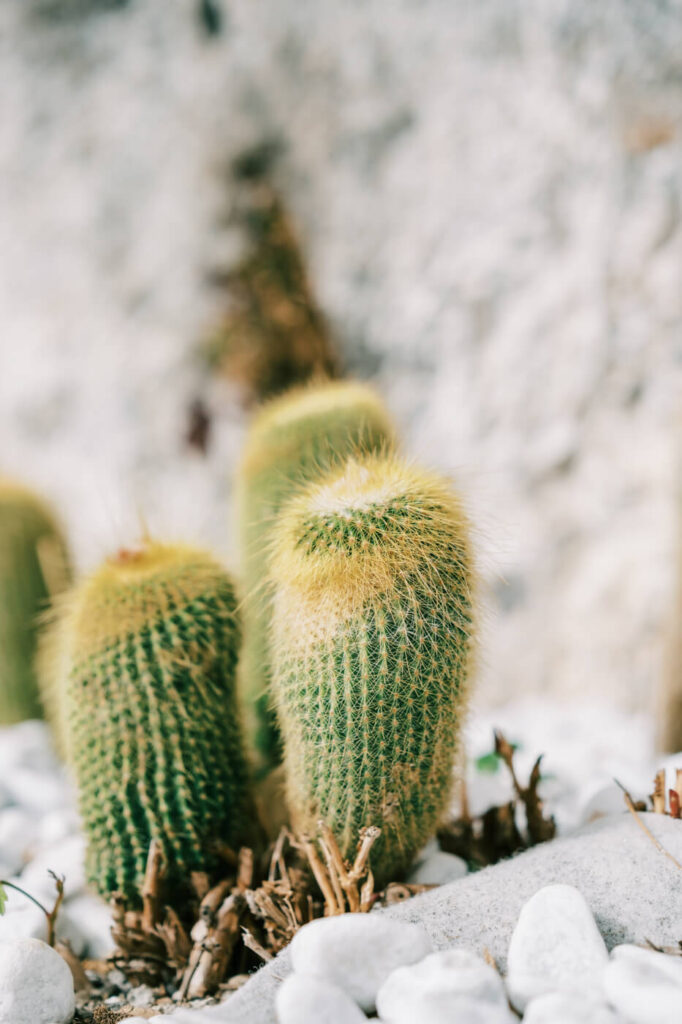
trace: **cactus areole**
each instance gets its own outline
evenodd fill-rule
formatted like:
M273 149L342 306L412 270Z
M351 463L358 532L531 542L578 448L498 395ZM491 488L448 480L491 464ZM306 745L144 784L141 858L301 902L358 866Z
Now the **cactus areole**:
M372 866L379 885L399 877L433 833L445 809L450 792L457 737L465 705L472 658L472 569L467 520L448 483L390 456L369 456L351 461L293 499L284 510L272 542L271 571L274 596L272 635L273 682L284 739L288 799L296 828L313 832L320 818L332 828L346 857L353 855L361 828L379 825L383 833L372 853Z
M138 902L150 841L159 839L166 863L166 880L171 901L188 886L190 871L211 871L217 866L217 843L240 844L251 826L246 765L235 699L235 676L240 634L234 589L229 577L208 555L190 548L149 543L137 551L122 551L76 589L62 615L60 628L67 631L71 664L66 689L69 746L79 785L81 811L88 841L87 870L90 882L104 895L120 891L129 902Z

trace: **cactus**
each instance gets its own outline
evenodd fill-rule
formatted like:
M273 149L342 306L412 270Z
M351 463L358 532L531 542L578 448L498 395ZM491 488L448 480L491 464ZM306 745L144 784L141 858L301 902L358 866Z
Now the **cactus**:
M472 568L467 521L447 483L394 457L368 456L348 463L294 497L282 512L272 540L271 571L273 590L272 649L273 685L284 742L287 795L295 828L308 833L321 818L333 830L345 857L352 858L361 828L378 824L383 832L372 853L372 866L378 885L399 877L435 829L448 801L459 727L465 706L473 645Z
M263 775L280 760L279 735L269 693L269 674L267 644L270 609L266 586L268 541L275 518L282 505L299 487L356 451L372 452L386 447L392 442L393 430L387 413L375 393L365 385L349 382L327 382L294 390L266 405L255 420L249 433L239 479L240 536L247 595L245 606L245 642L240 674L240 682L257 775Z
M51 511L30 491L10 481L0 481L0 724L11 724L29 718L43 716L37 674L34 667L38 636L38 619L48 606L51 596L65 586L69 573L69 566L65 543Z
M235 677L240 631L233 583L210 556L190 548L148 542L137 551L122 551L76 588L64 603L58 625L70 661L65 696L70 751L79 788L80 807L88 842L86 864L89 881L103 896L120 891L129 902L137 902L151 839L159 839L166 863L166 881L179 900L192 871L212 872L217 866L217 841L235 845L248 837L252 815L248 787L248 775L236 705Z

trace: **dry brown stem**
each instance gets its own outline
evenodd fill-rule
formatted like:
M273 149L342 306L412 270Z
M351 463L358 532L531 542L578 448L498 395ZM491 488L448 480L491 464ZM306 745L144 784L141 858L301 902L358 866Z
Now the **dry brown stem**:
M514 792L514 799L507 803L490 807L486 812L475 819L471 818L464 782L462 792L462 816L457 820L449 823L439 830L438 836L441 848L479 866L486 866L513 855L517 852L553 838L557 832L554 818L545 816L543 804L538 792L541 779L541 756L534 763L527 786L523 786L519 780L514 763L514 748L499 730L494 730L495 752L504 763L510 775ZM523 806L526 822L526 835L522 834L517 825L517 803Z
M142 929L147 932L153 932L158 924L161 907L160 889L164 871L164 859L161 845L157 839L153 839L150 843L142 892L142 902L143 906L142 919Z
M654 791L651 795L654 813L665 814L666 809L665 792L665 770L659 770L656 774L654 782Z
M675 866L682 870L682 865L677 861L675 857L666 850L640 817L631 795L619 781L615 779L616 784L620 787L623 792L626 805L628 809L635 819L637 823L657 849L676 865Z

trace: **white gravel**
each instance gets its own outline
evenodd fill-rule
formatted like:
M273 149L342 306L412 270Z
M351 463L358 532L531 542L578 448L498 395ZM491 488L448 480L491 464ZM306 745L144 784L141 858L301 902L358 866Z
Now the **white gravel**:
M291 960L294 970L298 974L324 978L345 991L365 1012L373 1011L377 994L382 984L395 968L420 961L432 948L428 934L420 925L397 922L382 915L346 914L339 916L315 920L299 930L290 944Z
M605 973L605 993L610 1003L620 1011L630 1024L675 1024L679 1021L682 1002L682 957L668 955L630 945L621 945L612 951L611 960Z

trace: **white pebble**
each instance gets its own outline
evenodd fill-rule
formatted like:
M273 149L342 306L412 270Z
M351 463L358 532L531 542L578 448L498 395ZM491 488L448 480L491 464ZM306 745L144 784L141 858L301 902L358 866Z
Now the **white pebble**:
M19 805L42 815L64 806L71 800L71 793L59 770L53 770L48 772L26 767L14 767L5 779L5 784L14 802Z
M85 840L81 834L67 838L41 851L20 875L20 886L41 900L55 898L55 883L49 872L53 871L58 877L64 877L64 887L65 899L68 900L84 891L86 887L86 881L84 860L85 856Z
M419 860L412 869L407 880L410 884L439 885L458 880L468 874L468 867L466 861L459 857L443 851L436 850Z
M578 889L568 885L559 884L543 887L528 900L522 909L511 939L509 950L507 985L513 1005L522 1011L531 999L548 992L581 992L587 995L600 994L604 969L608 961L607 950L586 901Z
M12 890L8 890L10 897L7 903L7 912L0 919L0 942L7 942L27 938L33 938L45 940L47 936L47 926L45 914L38 908L26 901L24 897ZM24 902L18 906L13 903L15 899Z
M95 959L104 959L112 953L114 944L111 934L111 929L113 921L110 908L105 901L93 895L85 894L68 901L66 908L69 918L77 928L83 937L86 949L86 955Z
M22 895L10 890L13 899L7 903L8 911L0 917L0 942L10 942L19 939L31 938L46 941L48 937L47 919L43 911L30 902ZM82 956L86 949L86 941L77 924L71 917L67 909L63 906L58 913L56 928L56 939L68 942L73 952L78 956ZM13 903L16 895L17 904Z
M45 815L40 822L38 837L38 843L42 846L51 846L79 832L81 827L80 818L74 809L61 808Z
M39 772L50 774L59 769L59 763L56 757L49 726L42 720L28 720L14 725L0 728L0 775L7 784L9 774L13 769L25 767L31 768Z
M561 993L555 992L543 995L531 1001L526 1008L523 1019L524 1024L619 1024L621 1018L601 1000L587 998L577 993Z
M512 1024L514 1019L509 1009L503 982L496 970L475 954L467 950L455 949L431 954L418 963L396 969L383 984L377 996L377 1010L381 1021L387 1024L461 1024Z
M52 949L39 939L27 938L11 943L0 943L0 1024L69 1024L76 1008L71 971L63 959Z
M632 1024L678 1024L682 1018L682 958L630 945L621 945L612 950L611 959L605 972L604 985L607 1000Z
M30 858L36 845L39 829L39 819L34 815L19 807L9 807L0 811L0 859L4 865L10 869L8 874L14 874L20 871Z
M357 913L319 919L311 922L298 931L291 944L291 962L296 972L325 978L340 987L367 1012L373 1012L377 992L390 973L398 967L418 962L432 950L430 938L421 925L401 922L382 914L363 914Z
M129 990L126 997L127 1002L136 1007L148 1007L153 1005L155 1001L155 997L151 988L147 985L142 984Z
M581 824L587 824L604 817L626 813L626 809L622 790L614 781L600 786L595 791L593 787L590 794L584 801L580 813L579 820ZM636 799L640 798L638 793Z
M277 1018L280 1024L363 1024L367 1019L356 1003L339 987L326 980L309 975L294 974L287 978L279 988L276 999Z

